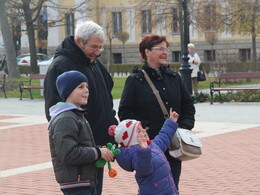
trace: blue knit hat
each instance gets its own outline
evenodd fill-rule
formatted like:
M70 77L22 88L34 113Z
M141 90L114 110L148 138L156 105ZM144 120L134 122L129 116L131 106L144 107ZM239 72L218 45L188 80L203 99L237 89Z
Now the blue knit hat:
M67 101L66 100L68 97L77 86L83 82L87 82L88 84L88 80L86 76L80 72L78 71L67 71L58 76L56 82L56 86L59 94L63 101Z

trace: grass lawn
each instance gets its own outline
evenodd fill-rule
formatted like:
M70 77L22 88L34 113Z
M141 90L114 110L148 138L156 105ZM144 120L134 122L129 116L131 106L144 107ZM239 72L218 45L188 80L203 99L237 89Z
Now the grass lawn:
M27 77L22 77L18 78L7 78L6 81L6 91L7 97L16 98L20 98L19 82L22 81L29 81L29 78ZM38 98L42 99L43 97L42 95L41 97L40 89L33 89L32 92L33 98ZM30 98L30 95L28 90L24 90L23 93L23 98ZM38 86L39 84L40 86L40 80L32 80L32 85ZM0 93L1 95L1 91Z
M113 97L114 99L118 99L121 98L122 93L124 86L126 78L127 77L115 77L113 78L114 82L114 86L112 92Z
M20 98L19 83L21 81L23 81L30 80L26 77L22 77L18 78L11 78L13 79L7 78L6 81L6 91L7 97L12 98ZM114 83L114 87L112 91L113 98L115 99L119 99L121 96L123 89L125 83L126 77L115 77L114 79L113 77ZM38 98L42 99L44 97L40 95L40 90L38 89L34 89L33 91L32 89L33 98ZM30 98L30 95L28 90L25 90L23 93L23 98ZM32 85L40 85L40 81L38 80L33 80L32 83ZM0 91L0 97L3 97L4 95L2 91Z
M20 81L24 81L29 79L26 77L21 77L19 78L11 78L13 79L7 78L6 81L6 89L7 97L18 98L20 97L19 84ZM118 99L121 97L126 78L127 77L115 77L113 78L114 82L114 87L112 91L112 94L114 99ZM208 89L210 81L215 80L217 79L209 77L206 81L200 82L199 83L199 89ZM234 83L228 84L231 85L240 85L245 84L260 83L260 79L252 79L251 82L247 82L243 80L243 83L242 81ZM32 92L34 98L43 98L40 94L40 90L38 89L33 89ZM29 92L28 91L24 91L23 93L23 97L26 98L30 98ZM38 80L34 80L32 81L33 85L39 85L40 81ZM2 97L4 96L2 91L0 91L0 97Z

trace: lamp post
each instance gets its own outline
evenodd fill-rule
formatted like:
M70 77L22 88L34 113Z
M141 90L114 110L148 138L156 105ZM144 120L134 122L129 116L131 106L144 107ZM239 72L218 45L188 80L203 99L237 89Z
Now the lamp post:
M187 46L189 41L189 37L188 20L187 4L187 0L183 0L182 3L183 13L184 11L183 18L183 35L184 33L183 42L183 51L182 63L180 69L181 76L185 85L186 85L189 92L192 96L192 92L191 75L192 69L190 69L190 66L188 62L189 59L188 54L188 50Z

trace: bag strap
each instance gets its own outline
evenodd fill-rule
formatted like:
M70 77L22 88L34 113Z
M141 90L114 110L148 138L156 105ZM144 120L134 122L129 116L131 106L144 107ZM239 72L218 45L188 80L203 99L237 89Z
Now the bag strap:
M169 115L167 110L162 100L158 90L155 87L150 78L146 72L146 71L142 69L142 71L144 74L144 76L149 85L152 89L154 94L155 95L158 102L161 108L164 115L164 117L165 119L170 117L169 116Z

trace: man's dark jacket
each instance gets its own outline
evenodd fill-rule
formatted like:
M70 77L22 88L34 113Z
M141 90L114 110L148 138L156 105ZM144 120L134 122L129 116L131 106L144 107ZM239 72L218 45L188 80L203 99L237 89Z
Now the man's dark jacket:
M142 70L135 70L134 73L129 76L126 81L122 96L120 102L118 115L119 115L120 120L129 119L134 119L138 120L142 122L143 127L149 127L148 133L151 140L157 135L163 124L165 120L163 113L156 98L151 88L148 84L144 77ZM180 127L183 127L191 130L194 126L195 118L194 120L195 110L193 100L186 87L183 83L179 74L172 69L166 66L161 67L158 71L148 67L149 66L145 64L142 68L147 72L153 83L157 89L169 113L170 107L179 114L178 122Z
M89 92L88 104L81 107L87 110L85 117L89 123L90 123L94 138L97 145L106 145L108 141L114 142L112 137L108 135L107 131L109 126L117 123L115 116L116 113L113 109L113 99L111 93L113 86L113 81L110 75L107 71L102 63L96 59L92 64L90 60L75 43L73 36L67 36L64 40L58 47L55 53L53 62L48 69L44 83L44 87L45 109L46 117L49 122L50 119L49 108L58 102L62 101L58 93L56 86L56 80L58 76L64 72L72 70L76 70L82 72L88 78Z

